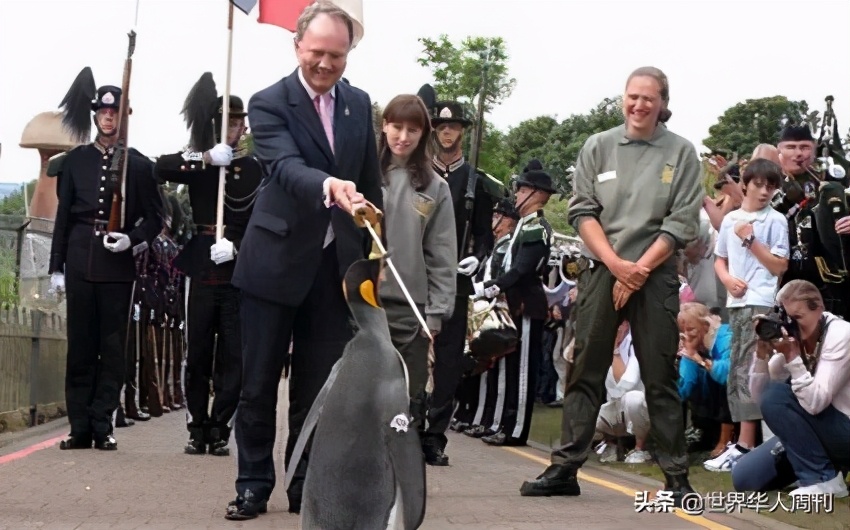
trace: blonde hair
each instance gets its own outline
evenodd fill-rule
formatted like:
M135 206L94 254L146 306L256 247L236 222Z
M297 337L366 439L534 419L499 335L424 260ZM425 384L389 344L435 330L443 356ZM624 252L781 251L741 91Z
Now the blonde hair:
M704 345L708 351L713 347L717 331L721 324L721 320L719 316L712 313L706 305L696 302L689 302L681 304L678 318L691 318L706 326L707 330L703 340Z
M797 279L788 282L778 293L776 298L780 303L793 302L805 302L809 310L825 309L825 306L822 295L818 288L812 282Z

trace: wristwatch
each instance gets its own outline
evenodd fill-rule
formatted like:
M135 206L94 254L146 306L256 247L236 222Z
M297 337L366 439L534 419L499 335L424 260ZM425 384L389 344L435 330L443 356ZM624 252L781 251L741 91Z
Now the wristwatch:
M742 245L747 248L750 248L754 241L755 241L755 237L754 234L750 234L747 238L743 239Z

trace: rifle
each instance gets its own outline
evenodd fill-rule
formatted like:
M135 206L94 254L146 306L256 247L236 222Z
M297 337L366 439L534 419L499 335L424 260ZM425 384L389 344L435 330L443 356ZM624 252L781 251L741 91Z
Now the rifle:
M130 111L129 98L129 91L132 63L132 57L135 47L136 32L131 30L128 36L129 40L127 56L125 63L122 84L122 91L118 121L118 137L112 156L110 170L113 187L113 198L107 230L111 232L120 231L124 224L124 190L128 164L127 152L128 124Z
M477 167L484 126L483 120L484 116L484 105L486 90L487 73L489 65L490 50L488 49L487 56L483 58L483 65L481 83L476 111L475 128L472 141L469 163L470 167L465 198L466 218L462 242L460 259L472 253L470 238L470 234L478 175Z

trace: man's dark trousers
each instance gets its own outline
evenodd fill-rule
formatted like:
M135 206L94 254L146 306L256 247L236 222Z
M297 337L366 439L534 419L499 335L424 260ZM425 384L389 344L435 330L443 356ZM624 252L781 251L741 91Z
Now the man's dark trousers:
M120 394L124 383L126 362L125 345L133 283L98 283L85 280L82 274L70 269L66 276L68 349L66 365L65 394L72 436L90 434L100 438L113 432L112 415L120 405Z
M628 320L644 386L651 425L649 436L651 447L662 470L670 475L686 475L688 462L685 444L681 402L677 388L678 374L675 363L678 340L679 283L674 263L670 259L651 273L641 289L633 293L623 309L614 311L612 291L616 280L609 270L599 262L580 274L578 285L575 362L568 384L564 402L561 441L563 445L552 452L552 463L580 466L586 461L595 431L599 410L606 397L605 380L610 367L617 329L622 320Z
M455 395L464 373L464 347L467 329L468 296L456 297L454 311L450 318L443 321L441 330L434 342L435 363L433 370L434 387L430 399L426 428L423 437L423 444L429 444L444 450L447 444L446 433L455 410Z
M290 338L293 342L289 389L289 434L285 455L285 464L287 468L303 424L315 399L354 333L353 321L343 295L335 242L323 250L321 265L309 293L299 307L285 306L242 293L241 304L243 347L243 382L235 425L235 431L238 448L238 475L236 483L237 494L243 496L249 489L256 500L268 500L275 485L276 477L272 454L275 441L277 394L283 368L288 359ZM290 504L300 507L301 493L309 456L309 444L296 468L288 493ZM353 433L339 433L350 437Z
M241 356L242 348L239 307L239 291L229 283L205 284L200 280L190 281L188 312L188 353L185 384L187 399L187 408L191 418L189 428L218 428L222 438L226 441L230 431L229 425L238 404L242 369ZM213 381L214 397L211 417L209 411L210 381Z

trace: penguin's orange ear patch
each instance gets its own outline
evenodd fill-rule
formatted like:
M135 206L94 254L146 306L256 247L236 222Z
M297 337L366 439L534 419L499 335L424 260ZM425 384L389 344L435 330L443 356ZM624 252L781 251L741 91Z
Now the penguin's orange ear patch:
M374 307L379 307L379 306L375 297L375 288L374 283L370 280L366 280L360 284L359 289L361 297L368 303Z

